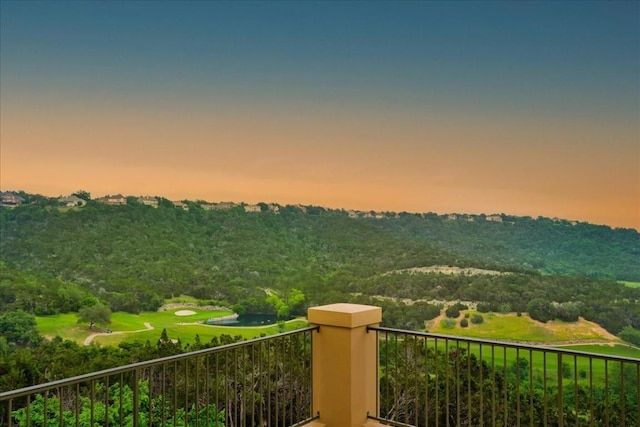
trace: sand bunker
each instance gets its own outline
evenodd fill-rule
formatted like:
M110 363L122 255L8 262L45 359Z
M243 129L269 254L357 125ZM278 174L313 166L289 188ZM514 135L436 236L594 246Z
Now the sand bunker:
M177 316L186 316L195 315L196 313L195 311L189 310L182 310L175 312L176 317Z

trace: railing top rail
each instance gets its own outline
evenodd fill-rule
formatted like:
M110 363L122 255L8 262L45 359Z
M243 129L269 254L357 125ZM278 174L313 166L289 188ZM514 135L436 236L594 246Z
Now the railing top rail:
M155 359L129 364L68 378L35 385L5 392L0 392L0 401L6 400L40 392L54 388L59 387L72 385L86 381L131 371L137 369L155 366L170 362L178 361L195 357L222 352L229 349L252 345L261 342L273 340L287 336L299 334L306 332L318 330L319 326L315 325L291 331L219 346Z
M602 359L613 361L640 363L640 358L636 358L624 356L602 354L554 347L543 345L536 345L517 343L506 341L492 340L469 337L421 332L382 327L369 326L367 330L392 333L406 335L441 339L499 346L511 348L515 348L536 351L541 351L558 354L558 353Z

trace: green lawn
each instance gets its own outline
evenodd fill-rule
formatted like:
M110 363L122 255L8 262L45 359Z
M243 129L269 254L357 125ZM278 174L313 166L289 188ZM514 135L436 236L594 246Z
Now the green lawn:
M67 313L48 316L36 317L39 333L47 338L52 338L56 336L61 336L62 338L78 342L82 342L91 332L86 324L77 324L77 318L75 313Z
M246 339L259 338L262 334L269 335L302 328L308 326L307 321L297 319L285 322L285 327L281 331L278 325L274 325L263 327L240 327L218 326L198 324L182 325L175 324L165 326L169 339L179 339L183 344L195 342L195 336L199 335L201 342L209 341L213 338L225 334L233 336L239 335ZM152 345L156 343L160 336L162 328L137 333L117 335L109 335L99 336L94 339L94 342L104 345L116 345L121 342L145 341L149 340Z
M563 349L610 355L636 358L640 359L640 349L623 345L601 345L593 344L591 345L583 345L561 346L557 346Z
M175 314L179 309L169 311L149 312L144 312L137 315L123 312L116 312L112 314L110 325L102 326L112 330L113 334L95 337L92 342L104 345L116 345L121 342L144 341L149 340L152 344L158 340L163 329L167 329L168 336L172 339L180 339L183 344L194 342L197 333L202 341L209 341L215 336L226 334L234 336L239 335L247 339L258 337L262 334L272 334L301 328L307 326L307 321L297 319L286 322L283 330L277 325L262 327L245 327L211 326L197 323L202 320L234 314L230 311L206 311L195 308L190 308L195 314L187 316L179 316ZM90 335L96 332L89 329L88 324L77 324L77 317L74 313L49 316L41 316L36 319L40 333L48 338L59 337L81 343ZM149 324L153 329L146 328L145 323Z
M523 358L531 362L523 373L527 378L530 372L534 378L542 379L545 375L548 380L557 380L558 366L559 357L557 353L535 349L520 349L496 345L460 342L452 339L446 340L442 338L437 339L437 344L435 338L427 338L426 345L432 348L437 346L440 351L449 353L456 350L462 350L482 359L488 367L503 370L505 366L508 370L513 367L518 359ZM593 359L586 356L564 353L560 356L565 372L564 382L568 384L573 382L576 377L580 383L589 381L589 371L595 381L604 381L605 375L605 361L597 358ZM634 350L624 346L608 346L587 345L583 346L573 346L562 349L622 356L637 357L640 350ZM393 360L394 355L393 350L387 355L382 355L383 360L387 358ZM612 362L609 362L609 369L611 374Z
M483 313L484 320L483 324L473 324L469 321L469 326L465 328L460 327L459 323L462 316L458 319L456 327L452 329L444 328L438 320L428 327L429 332L486 339L504 339L537 343L549 343L580 340L610 340L606 336L599 332L597 325L582 320L569 323L558 321L551 321L545 324L534 320L525 314L519 317L514 313L509 314Z

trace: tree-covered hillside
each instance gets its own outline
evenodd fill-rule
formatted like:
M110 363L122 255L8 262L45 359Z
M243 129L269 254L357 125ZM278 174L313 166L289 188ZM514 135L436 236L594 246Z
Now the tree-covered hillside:
M62 211L54 206L31 205L2 210L0 248L3 261L11 268L48 274L81 285L109 302L114 310L156 309L163 297L180 294L232 302L265 294L261 289L272 288L283 291L303 284L307 295L315 302L326 301L333 289L342 289L348 283L393 269L439 264L468 265L455 256L442 253L421 242L394 236L364 222L350 219L343 212L307 209L307 213L295 207L282 207L278 214L271 212L247 213L241 206L232 209L207 211L194 204L186 211L164 202L156 209L130 201L128 205L112 206L92 201L86 207Z
M400 214L398 218L386 219L365 219L369 224L398 236L427 243L435 247L472 259L536 269L545 274L573 275L621 280L640 281L640 234L634 229L615 229L605 226L545 218L518 217L503 215L452 215L440 216L433 214L420 215L410 214Z
M2 278L0 282L0 305L5 309L20 309L33 313L49 313L56 308L51 304L28 305L26 295L57 295L40 300L61 301L60 311L73 311L97 299L107 303L113 311L135 312L158 309L164 298L182 294L255 312L274 309L265 299L273 290L284 299L301 289L309 306L375 295L421 299L471 299L488 304L508 304L515 310L524 312L531 299L543 299L551 303L564 303L616 333L626 326L640 327L640 289L631 289L615 283L612 278L635 280L640 279L639 237L636 231L542 219L499 217L444 217L433 214L382 214L323 209L319 207L279 206L275 210L264 204L248 207L240 204L212 209L204 202L187 202L181 206L160 197L155 208L130 197L124 205L111 205L90 199L84 207L60 207L57 200L21 193L26 203L13 209L0 209ZM388 272L435 265L468 266L518 273L506 276L444 278L440 275L406 276ZM418 312L406 318L398 323L417 324L422 320Z

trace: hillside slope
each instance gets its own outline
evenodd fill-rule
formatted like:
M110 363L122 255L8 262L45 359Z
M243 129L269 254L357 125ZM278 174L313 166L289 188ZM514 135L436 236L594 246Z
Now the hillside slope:
M226 304L240 304L256 313L265 308L265 289L272 289L285 296L294 288L304 291L306 304L321 304L377 295L415 299L473 300L498 305L509 304L514 310L523 311L529 301L536 298L578 304L581 313L615 333L629 325L640 328L640 291L588 276L610 276L616 271L627 272L625 278L634 279L640 267L634 260L638 237L636 231L526 219L500 222L483 220L450 220L435 215L385 214L369 219L367 214L308 207L280 206L277 212L261 207L255 212L247 212L243 205L217 210L203 210L202 203L188 202L188 211L162 198L157 208L137 203L133 197L119 207L93 201L81 208L60 207L54 199L26 197L26 205L0 211L0 261L4 262L12 278L5 280L3 290L22 288L21 296L41 287L24 286L19 272L27 272L34 278L52 278L67 283L55 287L73 295L73 307L95 298L106 301L114 311L156 310L167 296L185 294ZM429 266L455 266L518 273L493 277L445 276L436 273L412 275L402 271L420 271ZM559 265L575 276L543 276L521 259L534 255L540 257L544 266ZM15 292L1 293L0 303L31 310L29 306L15 304ZM580 247L592 245L594 249L581 258ZM607 268L604 274L595 274L604 263ZM562 230L553 238L550 230Z
M604 226L542 218L516 217L504 215L474 215L438 216L433 214L421 215L402 214L397 218L381 220L367 219L368 224L397 236L427 243L437 248L479 261L498 263L536 269L545 274L577 275L596 278L607 278L621 280L640 281L640 234L634 229L614 229Z

